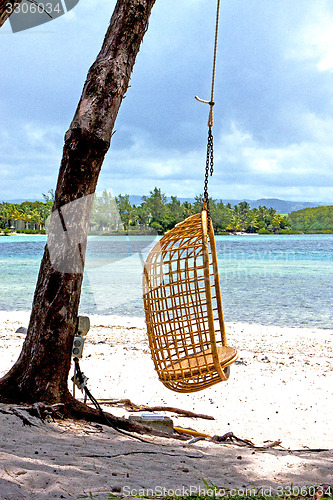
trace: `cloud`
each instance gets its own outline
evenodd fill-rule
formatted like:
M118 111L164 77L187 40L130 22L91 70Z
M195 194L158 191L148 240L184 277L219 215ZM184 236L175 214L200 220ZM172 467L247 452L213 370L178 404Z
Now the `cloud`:
M252 136L250 132L244 132L234 123L229 134L221 136L217 149L216 158L218 166L216 169L217 183L221 185L225 182L229 185L236 184L241 184L249 186L250 190L256 185L256 191L269 192L271 196L280 197L284 194L291 192L297 201L303 199L306 195L312 198L316 190L327 201L332 201L333 171L332 167L333 159L333 153L332 130L333 122L331 118L325 121L310 115L299 116L305 127L312 127L313 133L312 140L304 141L297 143L292 143L280 148L264 146Z
M237 123L232 123L230 130L215 139L215 172L210 181L210 191L213 197L220 198L286 197L292 195L294 200L317 199L320 195L324 201L332 202L333 171L332 167L333 149L332 135L333 123L331 118L324 120L305 113L299 119L309 136L308 140L287 144L282 147L268 146L258 141L250 131L244 131ZM134 139L130 148L111 150L104 165L99 184L99 189L111 189L116 192L145 194L155 186L159 186L167 195L174 194L181 196L194 196L202 193L205 167L205 146L186 152L151 147L144 137Z
M51 189L55 188L61 156L63 140L63 132L56 126L42 129L38 124L32 122L28 122L15 129L2 130L0 134L0 147L1 155L0 159L1 183L0 201L20 198L35 199L42 199L42 192L46 193Z
M309 8L307 19L293 37L293 46L287 50L287 56L294 60L307 61L313 61L319 71L333 71L333 11L332 4L325 0L321 0Z
M333 4L327 0L319 0L315 3L302 0L273 2L229 0L222 2L214 114L215 157L216 171L210 182L212 196L225 198L286 197L311 201L330 201L332 185L333 93L331 78L333 59ZM165 193L181 196L193 196L202 192L207 131L208 107L195 101L194 95L209 99L216 4L205 0L160 0L153 8L150 24L135 65L130 85L117 119L115 134L100 177L99 188L112 188L115 193L145 194L157 184ZM115 2L106 0L87 2L82 0L71 12L41 27L13 35L6 24L0 33L3 48L0 87L0 164L2 179L0 199L39 196L55 186L62 152L64 134L72 119L87 73L101 46Z

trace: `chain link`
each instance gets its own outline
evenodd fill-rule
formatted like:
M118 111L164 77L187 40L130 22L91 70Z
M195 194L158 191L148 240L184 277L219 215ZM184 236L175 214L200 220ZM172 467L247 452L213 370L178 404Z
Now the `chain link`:
M213 128L209 127L208 136L207 150L206 159L205 178L204 185L204 191L203 200L205 204L207 212L208 222L208 227L209 229L210 219L211 221L209 202L208 186L209 176L213 176L214 166L214 159L213 142L213 138L212 129Z

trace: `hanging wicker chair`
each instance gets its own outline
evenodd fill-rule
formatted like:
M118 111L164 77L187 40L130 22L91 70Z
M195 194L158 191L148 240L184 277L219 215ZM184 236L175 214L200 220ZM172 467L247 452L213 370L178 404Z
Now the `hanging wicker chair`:
M193 392L198 391L228 379L230 371L229 365L237 359L237 352L233 347L227 346L219 281L215 241L213 227L207 216L207 212L204 208L201 213L192 216L177 225L163 236L149 253L145 265L143 277L143 294L146 322L152 358L159 378L166 387L177 392Z

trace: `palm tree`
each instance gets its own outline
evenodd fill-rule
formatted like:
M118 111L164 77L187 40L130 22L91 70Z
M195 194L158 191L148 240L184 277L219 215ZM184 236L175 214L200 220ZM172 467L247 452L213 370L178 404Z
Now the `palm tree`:
M4 229L8 229L10 226L11 219L11 215L14 205L4 202L0 204L0 228Z

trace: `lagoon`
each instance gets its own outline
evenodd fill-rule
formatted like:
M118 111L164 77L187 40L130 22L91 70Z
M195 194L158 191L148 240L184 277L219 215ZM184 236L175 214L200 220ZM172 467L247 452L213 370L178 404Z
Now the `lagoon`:
M225 320L281 326L327 328L332 328L333 268L333 234L321 235L275 235L217 236L216 240ZM153 241L150 237L89 236L80 310L80 314L103 314L135 316L144 317L141 295L141 279L144 259ZM22 236L0 237L0 271L1 279L0 310L30 310L35 286L46 240L45 236Z

